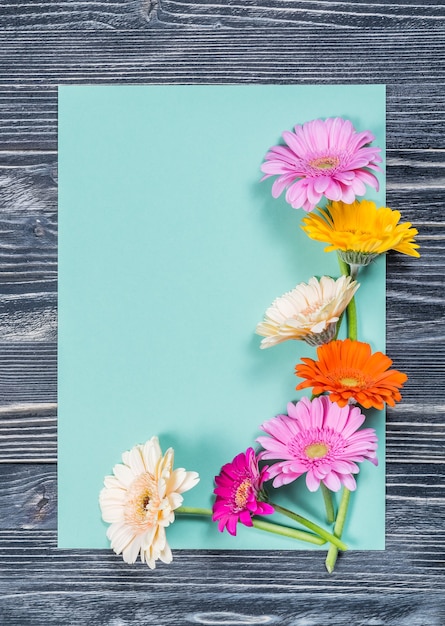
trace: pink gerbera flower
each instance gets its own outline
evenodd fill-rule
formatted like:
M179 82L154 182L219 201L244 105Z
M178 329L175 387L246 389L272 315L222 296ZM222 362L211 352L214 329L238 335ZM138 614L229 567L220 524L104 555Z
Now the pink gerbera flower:
M356 463L368 459L376 466L377 437L374 429L368 428L357 431L366 419L358 407L349 405L342 407L330 401L328 397L322 396L311 401L305 397L296 404L288 403L288 415L279 415L265 423L260 428L270 436L261 436L257 440L265 450L259 457L266 459L283 459L269 468L269 477L274 477L273 486L278 487L292 482L306 472L306 485L310 491L316 491L322 481L330 491L338 491L342 484L351 491L356 490L356 483L353 475L360 471Z
M381 162L380 148L368 146L375 138L371 131L356 132L350 121L337 117L324 120L318 119L295 126L294 132L284 131L282 136L288 146L273 146L266 155L261 169L265 174L262 180L274 175L279 175L272 187L272 195L276 198L287 188L286 201L294 208L302 208L306 211L312 211L323 196L333 201L342 201L348 204L353 203L357 196L363 196L368 185L378 190L379 186L377 178L370 170L382 171L377 164Z
M247 526L252 526L252 515L266 515L274 513L274 508L265 502L266 495L263 490L263 483L269 478L268 467L259 469L258 462L253 449L249 447L246 452L238 454L232 461L223 466L219 475L215 477L216 487L214 491L216 498L213 507L213 521L218 521L218 528L221 533L225 527L231 535L236 535L236 528L238 521Z

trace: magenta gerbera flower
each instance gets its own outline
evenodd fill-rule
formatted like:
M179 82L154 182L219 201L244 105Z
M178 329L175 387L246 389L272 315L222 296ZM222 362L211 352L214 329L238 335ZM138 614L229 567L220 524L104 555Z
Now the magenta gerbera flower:
M377 178L370 170L382 171L377 164L381 162L380 148L368 146L375 138L371 131L356 132L351 121L337 117L324 120L318 119L294 127L295 132L284 131L282 136L288 146L279 145L272 147L266 155L261 169L265 174L262 180L275 175L279 175L272 187L272 195L276 198L287 188L286 201L294 208L302 208L306 211L311 211L324 196L333 201L342 201L348 204L353 203L357 196L363 196L368 185L378 190L379 186Z
M217 486L214 490L216 497L213 507L213 520L218 522L218 530L222 533L225 527L231 535L236 535L236 528L238 521L247 526L252 526L252 515L266 515L274 513L274 508L265 502L266 495L263 490L263 483L269 478L268 467L259 469L258 462L253 449L248 447L247 452L238 454L232 461L223 466L219 475L214 478Z
M368 428L357 431L366 419L358 407L350 405L341 407L326 396L321 396L311 401L305 397L296 404L288 403L288 415L279 415L265 423L260 428L270 436L261 436L257 440L263 447L265 451L260 453L260 459L282 459L269 468L269 477L274 478L273 486L278 487L292 482L306 472L306 485L310 491L317 491L321 482L332 491L338 491L342 484L351 491L356 490L356 483L353 475L360 471L356 463L368 459L376 466L377 437L374 429Z

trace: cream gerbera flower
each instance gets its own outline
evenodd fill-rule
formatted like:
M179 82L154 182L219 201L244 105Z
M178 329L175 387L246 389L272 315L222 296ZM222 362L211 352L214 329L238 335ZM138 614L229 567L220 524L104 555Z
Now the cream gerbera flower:
M335 335L338 320L360 285L348 276L342 276L336 280L324 275L320 280L314 277L309 280L308 284L304 283L299 284L291 291L276 299L266 312L264 321L257 325L256 333L264 337L261 343L261 348L267 348L290 339L299 339L316 346L331 341Z
M113 475L104 478L104 487L100 494L99 501L104 521L110 524L107 533L112 548L116 554L122 554L124 561L128 563L134 563L139 553L142 562L146 562L151 569L155 569L155 561L159 559L165 563L170 563L172 559L171 551L166 539L165 529L175 520L174 510L181 506L183 499L180 494L194 487L199 480L198 473L180 468L173 471L174 451L170 447L163 456L157 437L153 437L143 445L138 445L122 454L123 464L117 464L113 469Z

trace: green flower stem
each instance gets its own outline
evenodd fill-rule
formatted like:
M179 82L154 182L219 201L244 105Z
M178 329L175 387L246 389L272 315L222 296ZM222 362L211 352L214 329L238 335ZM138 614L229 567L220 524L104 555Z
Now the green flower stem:
M355 297L353 297L350 302L347 308L348 333L349 339L353 340L357 340L358 335L357 312L355 300Z
M276 511L290 518L311 530L330 543L335 545L337 549L344 551L348 549L347 545L343 542L337 536L330 533L321 527L307 519L277 504L270 502Z
M327 541L320 536L303 531L272 523L253 517L252 519L253 527L262 530L285 536L317 545L324 545ZM180 507L174 512L176 513L188 515L195 515L212 516L212 510L203 508L187 507Z
M357 312L355 300L355 297L353 297L350 302L347 308L348 336L350 340L357 340L358 335ZM351 275L351 269L348 264L344 261L338 256L338 261L341 273L346 276Z
M351 492L344 486L336 521L334 527L334 534L339 538L341 538L346 518ZM328 551L327 557L325 562L326 568L329 573L333 573L338 555L338 550L336 546L331 544Z
M252 519L253 526L258 529L289 537L317 545L324 545L327 541L319 536L292 528L285 526L261 520L254 517Z
M337 255L339 265L340 269L342 275L349 276L350 274L350 269L348 264L342 259L341 259L339 255Z
M193 515L201 515L212 516L212 511L213 510L204 508L186 507L180 507L175 510L175 513Z
M321 489L325 505L327 523L330 524L334 523L335 519L335 516L331 491L325 486L323 482L321 482Z

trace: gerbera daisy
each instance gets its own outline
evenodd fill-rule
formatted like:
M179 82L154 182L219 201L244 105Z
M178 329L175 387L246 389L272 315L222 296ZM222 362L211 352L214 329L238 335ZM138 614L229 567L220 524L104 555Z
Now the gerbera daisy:
M213 507L213 520L218 522L218 529L222 532L226 528L229 533L235 536L237 523L240 522L246 526L252 526L252 515L266 515L274 513L274 508L265 502L266 495L263 490L263 484L269 477L267 467L259 469L258 462L253 449L249 447L245 453L241 453L234 458L232 462L228 463L223 466L219 475L215 477L216 487L214 491L216 497Z
M377 208L375 202L364 200L347 204L341 201L330 203L326 209L319 209L320 215L313 213L303 218L303 229L309 237L315 240L329 243L325 251L337 250L341 258L346 262L353 265L366 265L378 255L393 250L415 257L421 256L417 251L418 245L413 241L418 232L409 222L400 223L401 213L386 207Z
M368 146L375 138L371 131L356 132L351 121L337 117L324 120L318 119L296 126L294 132L286 131L282 135L287 146L280 145L272 147L266 155L261 169L265 174L262 180L274 175L279 175L272 186L272 195L276 198L287 188L286 201L294 208L302 208L306 211L311 211L324 196L331 200L352 203L357 196L365 195L366 184L378 190L379 186L377 178L370 170L382 171L377 164L381 162L380 148Z
M347 339L333 341L317 348L318 361L308 358L302 358L303 364L297 365L295 369L296 375L307 380L297 385L296 390L313 386L313 394L317 395L328 391L330 400L344 407L351 399L366 408L383 409L385 403L393 407L396 401L401 401L401 395L399 390L407 380L407 376L395 369L389 369L392 364L392 360L381 352L371 353L371 346L367 343Z
M110 524L107 535L116 554L122 554L125 562L133 564L140 552L141 562L146 562L151 569L155 568L155 562L158 558L165 563L170 563L172 559L171 551L167 542L165 530L175 519L174 510L181 506L183 499L180 494L194 487L199 480L198 473L180 468L173 470L174 452L170 447L163 456L157 437L153 437L143 445L138 445L121 455L123 464L117 464L113 469L113 476L106 476L104 482L105 486L100 493L99 501L104 521Z
M299 284L291 291L276 299L266 312L264 321L258 324L256 328L256 333L264 338L261 343L261 348L267 348L290 339L303 340L312 345L318 345L330 341L335 335L338 320L360 285L348 276L342 276L336 280L323 275L320 280L314 277L309 280L308 284L304 283Z
M269 468L270 476L274 477L273 486L278 487L292 482L306 472L306 485L310 491L317 491L321 482L332 491L338 491L342 484L349 490L355 490L356 484L353 474L357 474L360 470L356 463L368 459L376 466L377 437L374 429L368 428L358 431L365 418L358 407L347 406L343 407L329 401L326 396L311 400L304 398L296 404L288 403L288 415L279 415L263 424L260 428L270 436L261 436L257 440L266 450L259 455L265 459L282 459Z

